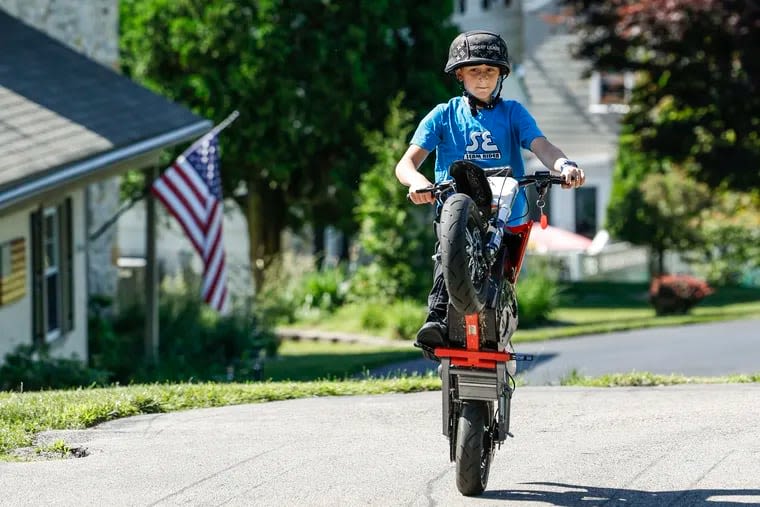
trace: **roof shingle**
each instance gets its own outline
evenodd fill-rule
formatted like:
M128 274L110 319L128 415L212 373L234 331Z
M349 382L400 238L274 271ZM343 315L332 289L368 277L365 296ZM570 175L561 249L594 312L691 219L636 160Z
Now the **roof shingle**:
M76 52L0 10L0 152L2 159L0 166L0 193L23 182L54 172L57 168L196 125L201 129L210 126L208 122L187 109L148 90L110 69Z

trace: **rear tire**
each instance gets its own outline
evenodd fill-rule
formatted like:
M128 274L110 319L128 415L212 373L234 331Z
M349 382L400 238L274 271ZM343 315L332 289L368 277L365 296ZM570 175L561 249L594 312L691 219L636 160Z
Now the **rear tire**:
M469 401L464 403L462 413L458 421L456 455L456 482L458 490L465 496L472 496L482 494L487 484L493 452L489 434L490 404L486 402Z
M483 255L485 236L479 210L473 200L468 195L459 193L448 198L443 205L440 224L440 245L442 270L450 301L456 310L465 315L479 312L483 309L488 293L488 266Z

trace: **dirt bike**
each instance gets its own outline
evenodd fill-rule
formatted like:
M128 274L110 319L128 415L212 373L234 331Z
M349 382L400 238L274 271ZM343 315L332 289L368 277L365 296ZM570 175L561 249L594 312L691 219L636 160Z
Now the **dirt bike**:
M515 290L533 221L516 226L506 226L513 201L522 187L534 184L538 195L537 205L541 211L541 225L546 228L546 217L543 213L544 199L551 185L564 183L562 178L544 170L518 179L512 178L510 167L483 169L470 161L456 161L449 169L452 179L418 191L433 193L441 209L439 225L440 262L449 296L448 312L449 346L431 350L419 345L427 356L440 360L439 372L442 380L442 429L450 444L450 460L456 462L456 482L458 490L466 496L479 495L485 490L495 449L510 435L510 406L515 387L516 361L532 360L532 356L515 353L510 340L518 325L518 308Z

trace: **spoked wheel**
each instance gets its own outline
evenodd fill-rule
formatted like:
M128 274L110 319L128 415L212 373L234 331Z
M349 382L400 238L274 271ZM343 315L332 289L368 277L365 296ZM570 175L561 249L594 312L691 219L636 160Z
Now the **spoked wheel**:
M459 193L449 197L445 202L441 211L440 236L441 261L444 278L451 302L458 311L466 315L479 312L484 306L488 291L488 264L483 254L485 237L481 217L475 202L468 195Z
M464 495L468 496L479 495L485 490L487 484L493 452L493 446L490 431L490 404L486 402L469 401L464 403L462 413L459 419L457 433L456 460L456 482L458 490Z

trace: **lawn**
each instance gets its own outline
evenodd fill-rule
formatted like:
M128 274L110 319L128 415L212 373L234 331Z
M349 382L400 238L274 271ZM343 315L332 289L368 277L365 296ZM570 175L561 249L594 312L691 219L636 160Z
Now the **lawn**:
M514 337L515 342L539 340L661 326L667 326L756 317L760 317L760 288L725 287L717 289L715 293L701 302L688 315L657 316L647 300L647 284L630 283L585 282L571 284L563 287L560 306L552 313L550 322L536 327L520 327ZM322 315L317 319L295 323L289 327L300 329L310 328L323 331L352 332L390 338L395 336L392 323L393 316L400 312L393 305L386 308L387 323L369 330L362 324L362 305L346 305L332 314ZM426 307L420 302L417 312L420 324L426 313ZM407 315L410 310L406 306L403 311Z
M263 365L263 379L276 381L283 380L345 379L360 375L365 371L388 364L420 357L420 351L412 346L410 342L399 341L397 345L380 346L335 342L324 342L284 341L280 347L278 356L265 361Z

